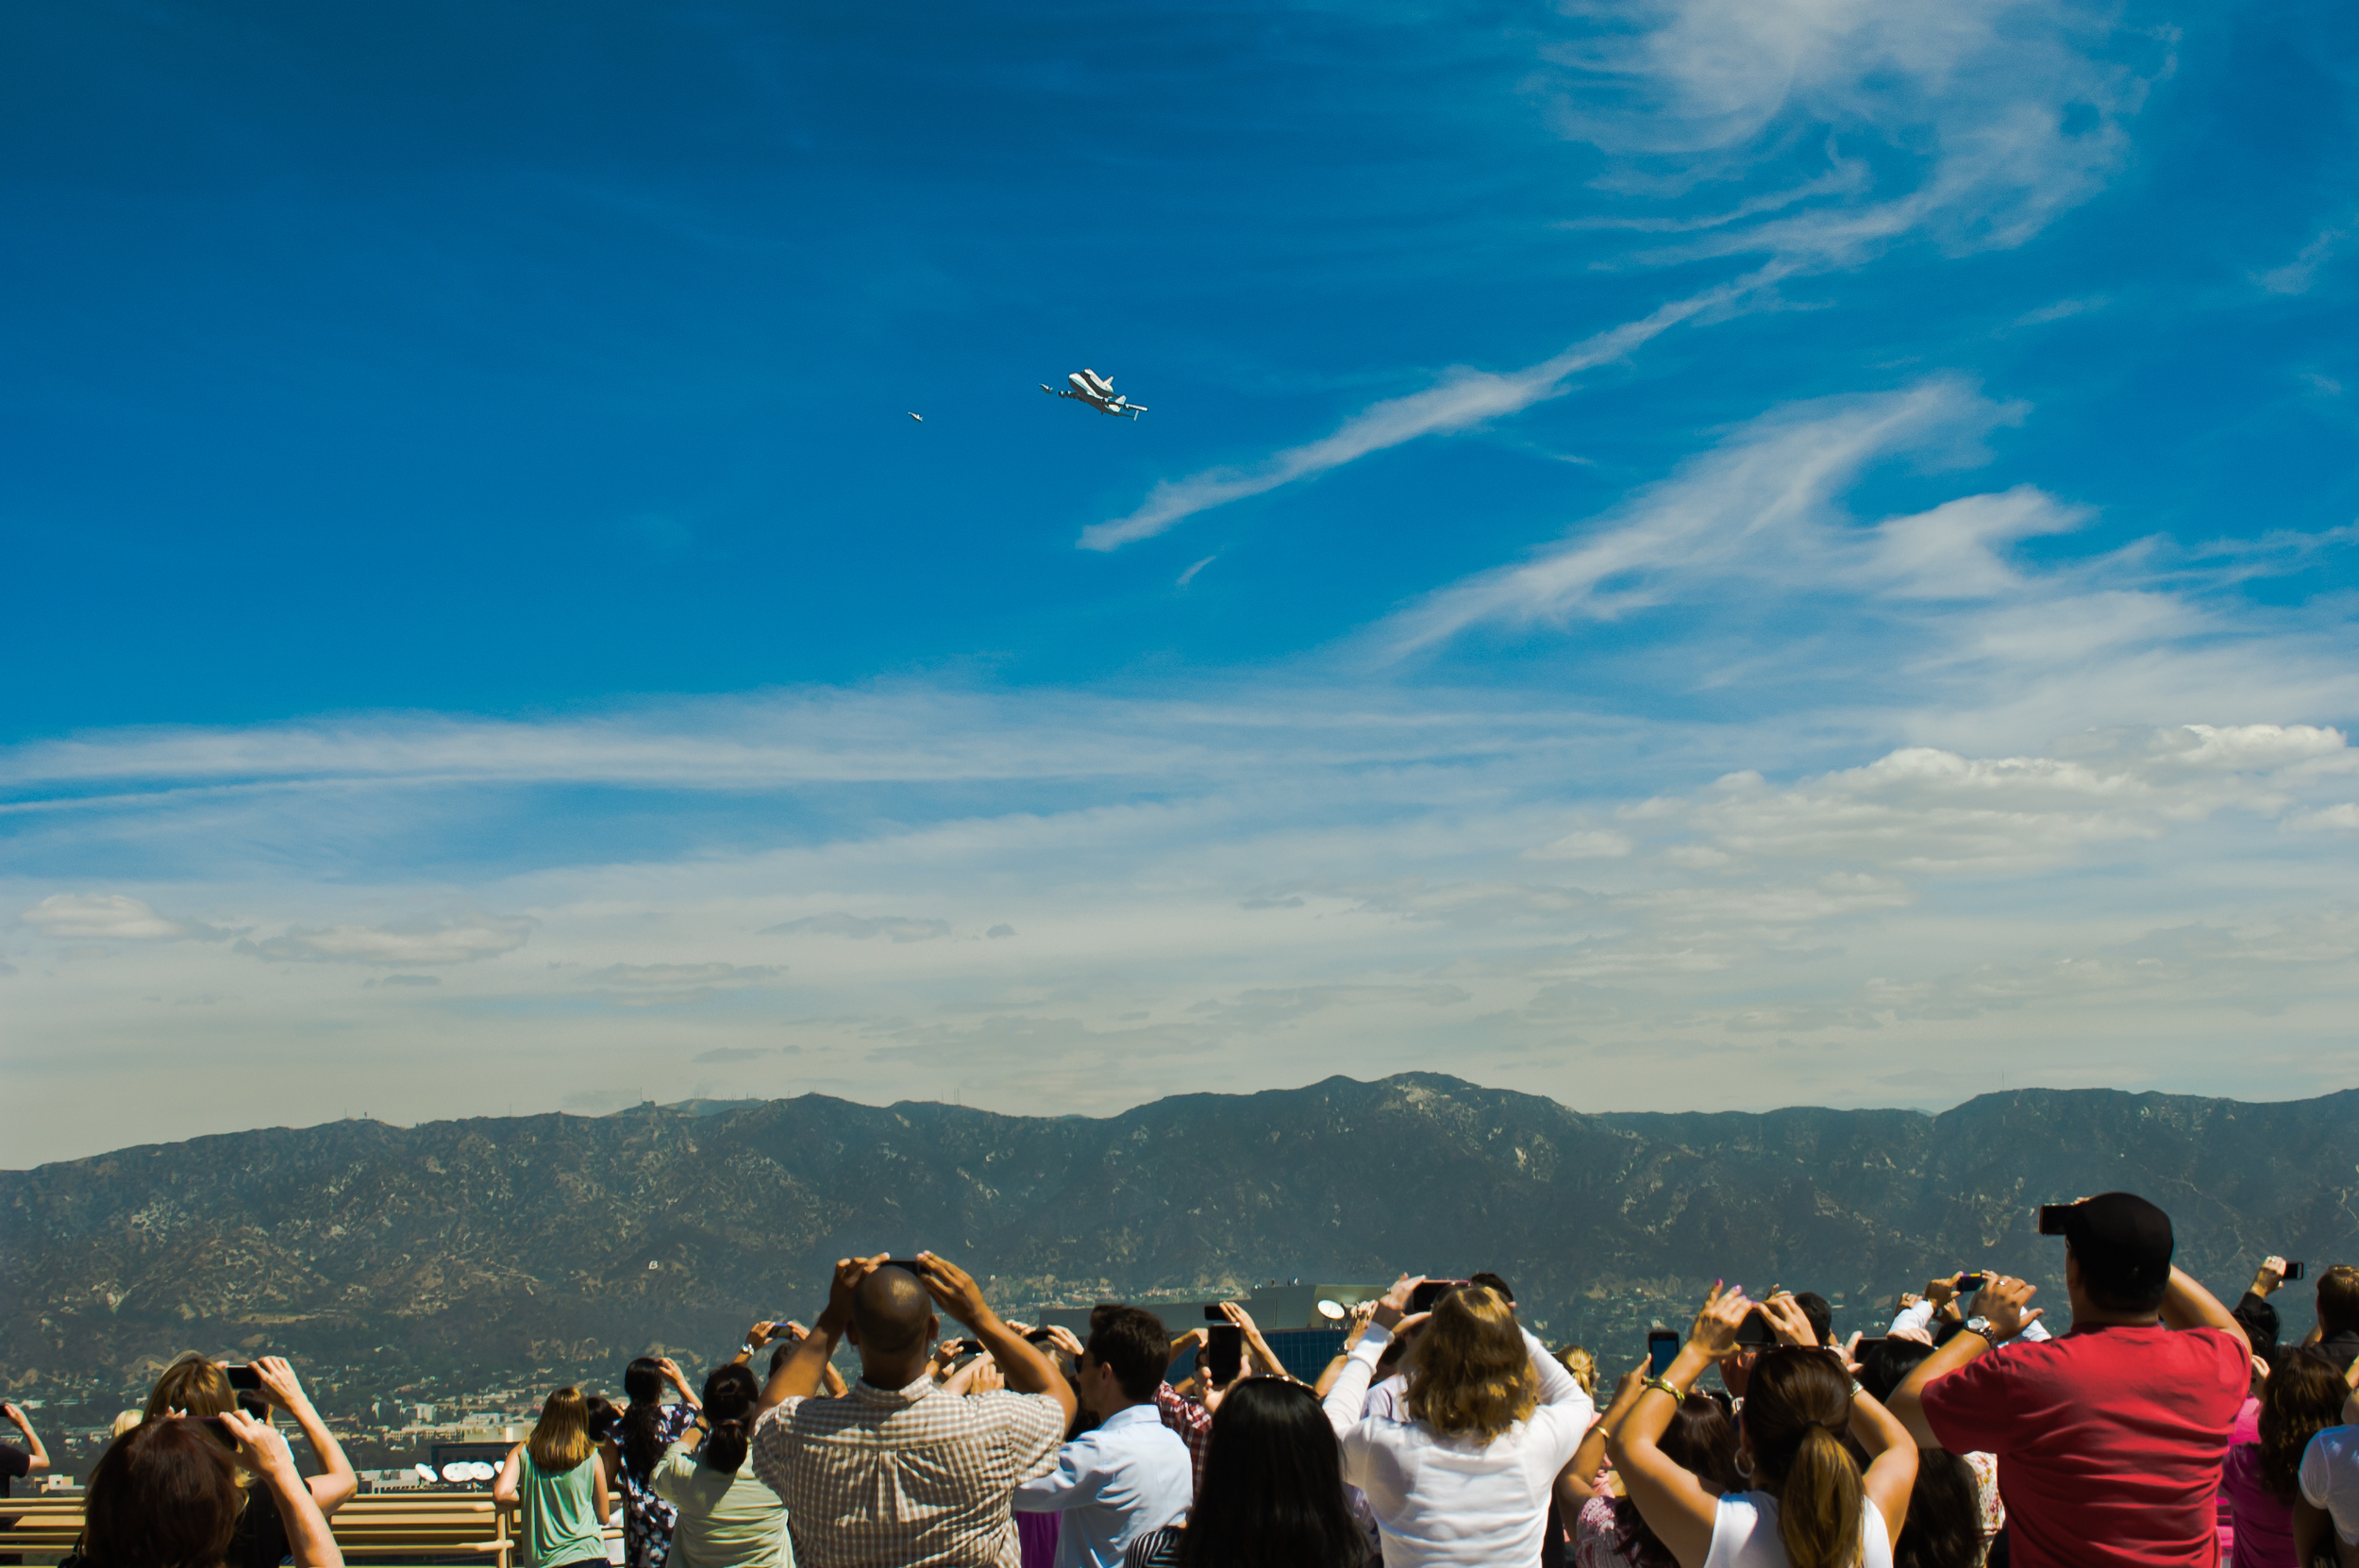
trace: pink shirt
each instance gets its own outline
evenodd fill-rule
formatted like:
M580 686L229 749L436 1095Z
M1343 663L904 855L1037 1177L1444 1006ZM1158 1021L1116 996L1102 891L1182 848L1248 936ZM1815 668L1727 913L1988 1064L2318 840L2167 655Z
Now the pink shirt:
M2233 1513L2233 1562L2235 1568L2285 1568L2297 1560L2293 1536L2291 1505L2269 1491L2263 1478L2258 1441L2240 1443L2232 1447L2223 1471L2222 1494Z

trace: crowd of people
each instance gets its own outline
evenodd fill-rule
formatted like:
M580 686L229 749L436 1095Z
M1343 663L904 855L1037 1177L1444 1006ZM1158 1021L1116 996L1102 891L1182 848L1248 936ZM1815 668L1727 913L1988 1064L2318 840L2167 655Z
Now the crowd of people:
M1598 1410L1598 1358L1576 1345L1549 1350L1521 1324L1505 1278L1403 1279L1354 1311L1344 1351L1310 1384L1288 1373L1241 1306L1225 1305L1226 1330L1171 1336L1149 1309L1113 1303L1094 1309L1086 1334L1002 1321L968 1273L934 1253L841 1260L812 1326L762 1321L697 1390L670 1359L634 1360L619 1406L574 1386L553 1391L493 1491L519 1510L527 1568L605 1564L616 1511L626 1568L2359 1568L2359 1269L2337 1265L2317 1277L2315 1327L2289 1341L2270 1301L2291 1266L2272 1256L2232 1310L2176 1266L2168 1215L2134 1194L2107 1193L2062 1211L2067 1326L2052 1332L2033 1285L1992 1272L1950 1274L1900 1299L1883 1334L1837 1340L1822 1297L1715 1282L1683 1337L1662 1332ZM352 1471L286 1361L262 1359L243 1408L221 1365L187 1355L164 1371L145 1410L92 1471L75 1568L342 1568L327 1519L357 1490ZM321 1473L301 1476L270 1414L286 1413L310 1441ZM833 1363L848 1343L861 1371L848 1384Z

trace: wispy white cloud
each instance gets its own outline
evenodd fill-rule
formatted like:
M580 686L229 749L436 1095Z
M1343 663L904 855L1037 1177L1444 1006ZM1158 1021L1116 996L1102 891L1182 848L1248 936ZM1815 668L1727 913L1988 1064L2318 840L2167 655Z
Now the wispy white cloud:
M1529 852L1529 858L1540 859L1611 859L1625 857L1631 853L1634 842L1628 834L1612 830L1583 829L1564 836Z
M44 898L20 915L21 922L47 936L57 938L142 941L222 940L230 934L202 923L166 918L142 900L120 894L85 894L57 893Z
M289 926L282 935L259 941L242 940L235 944L238 952L270 961L333 962L395 966L462 963L496 957L524 946L537 922L527 916L475 916L447 919L422 919L387 926L341 925L326 927Z
M2296 295L2307 292L2313 286L2319 269L2329 262L2352 237L2354 230L2351 225L2324 227L2288 261L2277 267L2254 274L2253 281L2267 292L2284 295Z
M796 919L762 928L761 935L828 935L865 940L881 935L896 944L943 939L950 935L950 926L945 921L896 916L862 917L840 911Z
M1531 623L1616 619L1678 597L1709 593L1738 576L1783 583L1845 581L1858 588L1919 597L1982 597L2016 584L2017 575L1993 549L2016 538L2070 528L2083 514L2027 488L1966 498L1868 530L1849 527L1835 502L1867 464L1903 455L1960 456L1994 427L2021 418L2021 408L1989 402L1962 380L1939 377L1898 392L1809 403L1778 410L1735 432L1717 449L1533 559L1445 588L1394 619L1388 633L1402 652L1442 642L1478 622Z
M1826 146L1824 173L1672 226L1709 231L1696 241L1640 259L1656 261L1764 251L1800 264L1852 266L1903 238L1925 237L1953 252L2016 245L2100 189L2127 157L2126 121L2141 108L2150 81L2170 69L2170 35L2130 36L2106 10L2030 0L1637 0L1570 8L1575 33L1545 51L1565 75L1555 107L1561 131L1601 147L1618 161L1599 187L1649 196L1744 175L1758 164L1787 174L1795 142ZM2146 75L2104 55L2107 45L2142 43Z
M1502 374L1461 367L1423 391L1369 405L1321 440L1280 452L1248 469L1210 469L1179 480L1159 482L1137 509L1121 518L1083 528L1077 544L1087 550L1109 551L1162 533L1196 513L1315 476L1362 458L1423 437L1464 430L1561 394L1574 375L1620 359L1672 326L1730 307L1773 279L1765 273L1673 301L1642 317L1594 335L1538 363Z

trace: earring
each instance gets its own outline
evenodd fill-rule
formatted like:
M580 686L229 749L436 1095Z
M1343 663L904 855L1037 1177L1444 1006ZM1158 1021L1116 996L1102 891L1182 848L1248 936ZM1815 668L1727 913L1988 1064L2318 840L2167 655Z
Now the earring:
M1740 1448L1734 1457L1734 1466L1740 1476L1750 1480L1754 1473L1754 1464L1749 1453Z

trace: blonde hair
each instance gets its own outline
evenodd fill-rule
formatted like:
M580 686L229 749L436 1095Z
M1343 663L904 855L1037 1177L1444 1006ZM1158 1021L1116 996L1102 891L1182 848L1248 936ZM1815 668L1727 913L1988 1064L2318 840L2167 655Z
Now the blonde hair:
M1593 1354L1581 1345L1567 1344L1556 1351L1557 1359L1583 1392L1594 1398L1597 1386L1597 1362Z
M1509 1303L1487 1287L1466 1286L1443 1297L1403 1361L1409 1382L1403 1406L1408 1415L1442 1436L1472 1436L1486 1443L1531 1415L1538 1402L1538 1391L1522 1334Z
M110 1432L110 1438L118 1439L142 1423L145 1414L142 1410L126 1409L120 1411L113 1421Z
M236 1408L236 1396L222 1367L198 1352L184 1352L168 1364L159 1376L143 1413L146 1420L156 1420L178 1411L196 1418L217 1416Z
M544 1410L525 1446L534 1463L544 1474L561 1474L573 1470L589 1458L594 1447L589 1432L587 1398L577 1386L566 1386L552 1393L544 1402Z

